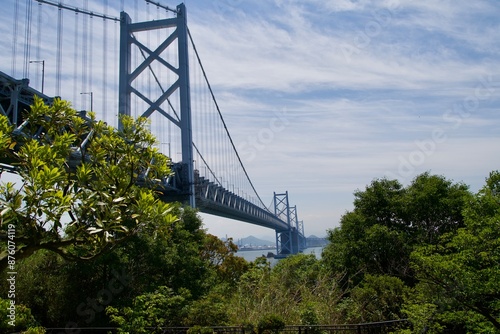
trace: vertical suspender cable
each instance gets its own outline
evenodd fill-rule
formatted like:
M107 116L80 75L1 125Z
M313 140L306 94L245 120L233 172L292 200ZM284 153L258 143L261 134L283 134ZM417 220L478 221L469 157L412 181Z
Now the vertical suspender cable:
M102 97L102 107L101 107L103 115L103 120L107 123L107 116L109 112L107 104L107 65L108 35L107 22L103 17L103 33L102 56L102 93L101 91ZM108 0L104 0L104 14L107 15L108 13Z
M94 66L94 39L93 35L94 29L94 16L90 15L89 28L89 56L88 77L88 86L89 86L88 90L89 92L93 92L94 70L93 72ZM92 109L93 106L90 106L89 110Z
M202 129L203 141L203 152L210 157L210 153L209 132L207 116L207 112L206 108L205 99L206 94L204 94L203 87L202 83L201 85L200 83L199 92L199 96L201 108L200 107L200 112L202 116L202 120L201 121L203 125L201 129ZM205 176L208 177L209 175L207 171L207 168L205 168Z
M138 4L138 0L135 0L134 5L134 21L137 22L139 21L139 16L138 18L139 13ZM134 99L135 103L134 102L135 107L133 112L134 114L134 118L137 118L139 109L139 100L136 96ZM139 62L139 53L135 51L135 64L132 65L132 68L135 68ZM141 85L141 80L142 76L139 77L141 78L137 78L136 81L138 85ZM138 89L141 91L142 87Z
M264 207L266 206L261 199L249 177L249 176L243 164L234 144L221 113L214 95L209 82L203 67L201 63L201 60L197 52L196 47L193 40L188 28L188 35L196 55L208 87L217 111L221 121L223 125L232 147L238 159L238 161L247 179L250 186L257 197L258 202Z
M152 99L151 92L151 75L148 75L147 80L147 84L148 98L151 99ZM151 47L151 37L150 30L148 30L146 34L147 34L146 38L147 42L147 47L150 49L154 50L155 49ZM147 21L151 21L150 12L150 8L149 3L146 3L147 19ZM153 72L151 65L149 65L150 70ZM152 115L153 117L156 115Z
M163 154L167 155L170 159L170 152L168 152L168 145L171 145L170 144L166 142L166 140L165 131L161 131L160 138L160 150ZM156 38L156 45L160 45L161 35L161 29L157 29ZM157 73L159 82L163 81L161 77L162 69L160 65L161 64L157 64ZM159 121L159 125L160 129L164 129L165 121L165 117L160 117ZM160 18L160 7L156 6L156 19L159 20ZM167 144L167 147L163 146Z
M88 87L87 91L92 93L93 95L93 53L94 55L93 48L93 24L94 20L93 19L93 15L91 15L89 21L89 27L88 25L89 33L88 32L89 40L89 46L88 51L89 49L88 55L89 59L88 60ZM95 110L92 110L93 106L91 105L89 109L89 110L93 111ZM95 98L95 93L94 96Z
M17 44L18 40L17 36L18 32L19 12L19 1L21 0L16 0L15 3L14 15L13 26L12 48L12 61L11 76L14 77L16 76L16 72Z
M42 8L41 3L38 3L37 9L38 9L37 27L36 30L37 35L36 36L36 58L37 60L41 60L41 45L42 25ZM40 71L36 71L36 77L35 79L38 84L39 81L40 83L39 78ZM42 79L42 84L43 82L43 77ZM42 71L44 70L43 68ZM43 84L42 87L43 89Z
M87 84L87 65L88 57L87 59L88 45L88 16L84 15L82 18L82 43L80 51L82 55L82 61L81 84L81 93L88 93ZM82 107L86 110L90 110L87 108L87 104L88 96L84 94L81 94ZM88 6L88 0L84 0L84 9L87 10Z
M78 12L75 12L74 36L74 44L73 51L74 49L73 70L73 77L75 81L78 76L78 62L80 53L79 42L79 27L78 23L79 21L79 17ZM78 96L78 88L76 82L73 85L73 99L74 103L76 103Z
M112 109L114 114L110 115L114 121L113 126L118 127L118 95L117 90L113 90L114 94L112 100L114 104ZM114 51L113 54L116 55L120 54L119 45L118 31L120 27L118 23L115 20L113 28ZM113 84L113 87L118 87L118 72L120 71L115 71ZM116 64L119 62L113 62Z
M188 54L190 57L188 60L188 66L190 70L189 72L190 78L190 84L191 88L190 90L191 104L192 124L193 142L201 144L201 142L196 136L200 132L199 123L199 103L197 91L198 87L197 79L196 67L190 66L192 62L192 57L193 55L188 52ZM195 160L199 160L197 157ZM195 170L196 168L196 162L195 164Z
M61 81L62 59L62 46L63 24L63 11L61 7L59 7L58 12L57 42L57 46L56 69L56 94L57 96L61 96Z
M26 7L25 24L25 28L24 59L23 78L29 78L29 63L30 59L31 41L31 30L32 8L32 3L34 3L30 0L26 0Z

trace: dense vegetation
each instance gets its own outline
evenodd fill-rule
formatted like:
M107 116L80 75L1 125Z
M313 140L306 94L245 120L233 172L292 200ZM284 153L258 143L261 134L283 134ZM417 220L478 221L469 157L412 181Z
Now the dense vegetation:
M370 322L409 318L413 329L399 332L432 333L494 333L500 330L500 172L491 172L480 192L472 194L466 185L429 173L419 174L407 187L394 180L376 179L364 189L355 192L354 209L344 214L338 228L328 231L329 243L319 260L313 255L298 254L279 261L273 268L263 257L250 263L237 256L237 247L229 240L224 242L206 232L196 210L159 201L153 187L136 187L137 182L145 169L152 170L153 179L163 177L170 170L147 164L155 158L168 164L153 148L154 140L148 132L145 120L123 119L125 127L120 132L96 121L95 125L82 122L68 104L60 101L50 108L37 101L31 111L32 122L44 122L44 134L33 140L19 134L13 135L5 118L0 119L0 154L17 165L23 180L22 191L7 182L0 185L1 238L4 264L0 282L0 331L40 326L73 328L77 327L114 326L131 333L149 333L162 326L188 326L199 329L205 326L240 325L260 331L295 324L309 325ZM10 285L8 240L15 229L15 293L16 327L9 326ZM76 166L69 166L66 161L72 146L80 146L83 135L92 132L95 140L86 150L86 157Z

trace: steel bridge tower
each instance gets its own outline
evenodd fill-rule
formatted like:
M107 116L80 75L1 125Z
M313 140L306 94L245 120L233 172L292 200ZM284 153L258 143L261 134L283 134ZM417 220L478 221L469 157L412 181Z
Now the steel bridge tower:
M298 221L297 210L296 206L290 206L288 196L288 190L284 193L280 194L274 193L274 210L276 215L284 220L287 224L287 228L282 230L276 230L276 236L277 252L278 256L285 256L289 254L296 254L306 248L306 239L304 235L304 228L303 221Z
M128 13L121 12L119 78L119 115L131 115L131 98L132 92L149 106L140 117L149 117L154 111L158 111L181 130L181 148L182 154L181 169L184 188L183 192L188 194L189 204L193 209L196 205L195 201L193 149L191 111L190 85L189 78L188 37L186 10L184 3L176 7L176 17L167 19L136 23L132 23ZM154 101L150 100L133 86L133 82L145 71L150 70L150 66L153 61L160 63L168 70L177 75L177 80L164 90L162 88L162 94ZM134 33L161 29L176 28L155 50L151 50L138 40ZM180 104L180 120L176 119L163 110L161 106L175 92L179 92ZM160 55L177 40L178 68L174 67ZM132 46L136 46L144 54L149 55L135 68L131 69L131 62Z

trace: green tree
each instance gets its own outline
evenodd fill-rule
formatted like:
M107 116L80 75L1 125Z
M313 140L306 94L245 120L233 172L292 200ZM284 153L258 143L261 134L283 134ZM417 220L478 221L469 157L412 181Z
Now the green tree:
M337 309L337 305L343 294L338 284L339 277L332 275L326 269L321 267L320 263L313 254L296 254L280 260L272 269L264 259L258 259L246 273L241 276L237 289L228 301L231 322L236 324L247 323L257 324L263 314L274 314L280 317L288 324L295 324L315 322L322 324L338 323L340 313Z
M342 216L339 227L330 231L328 236L330 243L325 247L322 258L326 266L337 272L346 272L346 288L361 281L365 273L376 275L386 275L399 277L409 284L415 283L410 264L410 255L414 247L423 243L430 244L435 243L440 235L463 226L462 210L467 199L470 195L466 186L460 183L455 184L441 176L437 176L426 173L417 176L406 189L396 180L376 179L363 191L355 191L354 209Z
M258 334L267 333L272 333L277 334L282 330L285 328L285 321L279 316L275 314L270 314L263 316L259 321L257 326L258 332Z
M435 310L427 321L433 321L449 327L460 324L470 332L487 332L500 331L500 263L500 173L496 171L491 173L484 186L467 204L464 211L465 221L465 226L454 232L446 234L441 237L438 244L419 247L412 255L416 273L420 281L417 289L420 300L414 301L408 309L414 313L421 312L422 308Z
M207 234L205 237L201 251L201 258L205 260L210 268L213 269L216 275L216 284L225 284L230 288L234 288L237 284L240 278L249 268L249 263L244 259L236 255L238 248L231 238L225 241L224 241L213 235Z
M403 318L401 308L403 304L407 289L403 282L399 278L383 275L380 276L366 275L363 281L357 286L352 289L349 299L350 307L348 321L354 323L358 323L375 322L389 320L394 320Z
M406 190L402 200L404 207L402 219L404 223L408 227L411 234L413 244L434 244L438 242L440 236L446 233L455 231L459 228L464 226L463 209L471 195L466 185L462 183L453 183L443 177L430 174L427 172L416 177L412 183Z
M173 327L183 325L183 321L186 313L187 301L190 298L189 291L183 291L179 294L175 294L172 290L166 287L159 287L156 291L151 293L147 293L136 297L132 307L126 307L120 310L110 306L105 310L111 319L111 322L119 326L120 332L125 333L131 332L134 333L162 333L161 327Z
M140 231L154 231L158 225L171 224L175 219L170 212L172 206L159 201L153 189L159 185L157 181L170 173L168 159L155 148L156 141L147 128L147 120L143 118L134 120L129 117L121 117L122 129L118 131L101 121L96 121L90 113L90 119L82 118L67 102L57 99L51 106L45 105L41 99L35 98L35 103L25 117L26 123L21 132L13 133L6 117L0 115L0 156L15 168L22 180L20 186L10 183L0 184L0 215L1 223L0 234L3 252L0 256L0 271L8 266L9 255L18 261L41 249L52 251L67 259L90 259L110 249L115 245Z
M171 224L159 227L152 233L140 231L125 242L119 244L112 250L90 261L67 261L54 252L42 250L17 263L16 300L30 307L34 316L46 327L59 327L69 324L77 324L81 326L111 326L104 310L107 305L121 310L126 307L132 308L135 297L154 292L160 286L166 286L176 295L185 295L186 290L190 296L186 303L191 304L198 300L204 300L195 305L208 305L213 302L214 307L210 309L214 315L205 319L217 319L216 311L223 302L217 295L218 286L214 283L215 269L206 264L200 253L204 246L205 235L200 219L192 208L174 205L172 211L179 219ZM0 275L0 295L7 295L8 288L6 278Z
M7 333L16 331L23 330L37 326L37 322L33 316L29 308L22 304L16 304L15 299L4 299L0 298L0 315L1 319L0 324L0 329L3 333Z

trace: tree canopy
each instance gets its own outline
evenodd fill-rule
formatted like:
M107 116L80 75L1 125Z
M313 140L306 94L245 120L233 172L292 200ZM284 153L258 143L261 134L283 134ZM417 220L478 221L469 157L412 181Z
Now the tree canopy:
M341 218L340 227L329 231L329 245L325 248L323 256L328 265L338 272L346 271L350 280L360 281L364 273L396 276L408 282L414 281L410 263L410 254L416 245L425 244L435 244L441 235L464 225L462 211L467 200L471 196L466 185L450 181L441 176L424 173L415 178L410 185L404 187L396 180L376 179L362 191L355 191L354 209L348 212Z
M147 128L147 120L143 118L135 120L129 117L121 117L122 130L118 130L95 118L91 113L90 118L82 117L66 102L57 98L52 105L45 105L41 99L35 97L35 103L25 117L25 124L15 133L5 116L0 116L0 156L11 164L22 180L19 186L9 182L0 185L0 234L3 252L0 256L0 269L6 268L9 254L19 260L29 256L38 250L45 249L55 252L67 259L89 259L96 256L141 230L156 229L158 225L169 224L176 219L170 212L171 205L159 201L152 188L139 186L138 182L153 181L167 176L170 172L168 159L155 148L156 141Z
M464 214L465 225L455 231L443 235L436 245L420 245L412 255L415 271L420 282L416 288L421 301L414 301L414 307L410 315L414 314L416 309L422 310L423 304L432 305L433 312L427 312L428 321L433 320L442 324L453 323L459 323L472 332L487 332L500 331L500 177L500 172L492 172L486 182L486 185L465 205Z

